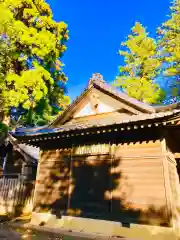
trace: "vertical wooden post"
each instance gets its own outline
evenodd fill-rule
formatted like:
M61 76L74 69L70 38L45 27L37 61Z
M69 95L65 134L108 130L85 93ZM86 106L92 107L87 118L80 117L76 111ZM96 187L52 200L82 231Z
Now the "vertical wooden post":
M68 213L70 208L71 194L71 187L72 173L72 168L73 164L72 166L73 156L73 145L72 145L70 153L70 168L69 172L70 170L69 175L69 181L68 196L67 211Z
M110 146L110 142L109 144L110 158L110 167L112 170L113 162L113 149L112 151L113 146L111 144ZM110 176L110 191L111 189L110 198L110 213L112 213L112 176Z
M163 166L164 182L166 198L167 210L168 218L171 219L172 219L171 214L172 216L173 209L172 205L171 190L169 177L168 164L168 160L166 154L167 153L166 146L166 141L164 137L161 140L162 151L163 159Z
M43 151L41 150L39 154L39 159L37 169L36 175L36 179L34 188L34 192L32 197L33 207L33 211L34 209L34 204L35 206L37 196L35 195L37 195L36 191L37 193L38 184L37 186L38 182L39 174L41 166L41 162L42 158L41 160L42 154Z

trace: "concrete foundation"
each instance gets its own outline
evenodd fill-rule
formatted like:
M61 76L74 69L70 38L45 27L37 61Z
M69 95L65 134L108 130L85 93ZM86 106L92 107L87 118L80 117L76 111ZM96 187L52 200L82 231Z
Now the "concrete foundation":
M122 223L101 220L81 218L77 217L72 217L64 216L63 215L61 219L57 219L56 216L49 213L39 213L33 212L32 215L31 224L37 226L41 225L52 228L56 228L56 229L60 228L65 230L69 230L77 232L81 232L113 237L127 237L132 239L145 240L179 240L178 235L180 236L177 229L163 227L157 226L150 226L146 225L132 224L128 227L123 227Z

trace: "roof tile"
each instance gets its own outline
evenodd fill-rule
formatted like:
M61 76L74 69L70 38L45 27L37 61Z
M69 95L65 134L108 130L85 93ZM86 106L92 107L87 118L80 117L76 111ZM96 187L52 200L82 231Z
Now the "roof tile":
M120 124L132 123L136 123L142 121L142 122L148 120L156 119L158 120L164 117L168 116L172 117L180 114L180 110L172 110L174 111L162 112L158 113L146 114L134 115L127 119L122 119L117 116L116 118L108 116L101 119L91 119L84 123L74 122L76 123L62 125L58 128L52 129L51 128L43 129L46 131L42 131L30 132L12 132L12 135L16 137L21 136L29 136L44 135L52 133L65 132L67 132L75 130L81 130L95 127L110 126L115 124L122 125Z

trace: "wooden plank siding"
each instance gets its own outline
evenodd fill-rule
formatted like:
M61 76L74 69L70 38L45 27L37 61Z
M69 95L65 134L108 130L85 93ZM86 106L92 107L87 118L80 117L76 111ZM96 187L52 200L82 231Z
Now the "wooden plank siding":
M180 202L180 188L179 179L176 166L176 161L169 157L167 157L168 171L169 176L170 194L171 199L172 217L173 225L176 226L179 224L180 220L179 206Z
M153 141L146 142L131 144L121 144L115 148L115 161L119 160L119 164L114 168L114 173L119 173L120 177L118 181L117 185L113 192L113 199L119 199L119 207L117 201L113 206L115 214L121 217L122 207L123 206L124 213L123 218L125 218L127 222L131 221L136 222L138 217L138 220L147 223L148 221L155 224L166 224L168 221L168 212L166 194L165 184L163 163L164 157L162 153L162 146L160 141L152 142ZM132 212L127 210L132 209Z
M168 225L168 211L163 162L165 158L162 151L162 145L160 141L140 142L132 144L128 144L110 145L109 153L99 154L86 154L82 153L78 155L74 154L73 148L69 149L50 150L42 152L38 170L34 207L36 212L50 212L59 217L63 215L67 215L85 217L124 222L125 223L148 223L154 225Z
M50 208L53 214L55 214L60 217L61 215L66 213L68 205L68 198L70 171L70 160L69 156L70 152L65 150L63 151L48 151L41 154L41 159L39 163L36 185L35 194L34 207L36 211L45 212L49 211Z

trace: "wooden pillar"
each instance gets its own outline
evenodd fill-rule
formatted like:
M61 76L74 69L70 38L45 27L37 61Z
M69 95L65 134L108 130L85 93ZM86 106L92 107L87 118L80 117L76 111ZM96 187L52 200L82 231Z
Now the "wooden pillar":
M177 230L180 229L180 214L179 210L180 204L180 186L178 173L177 169L177 165L174 153L175 152L180 150L180 147L178 146L179 142L177 136L179 132L172 129L168 130L168 129L163 131L164 139L162 143L163 148L163 152L165 156L165 161L164 167L166 174L165 179L166 185L167 195L169 202L169 208L170 210L172 227Z
M166 200L167 204L168 216L170 223L171 227L173 225L172 218L173 209L172 202L171 190L169 174L169 167L168 162L169 160L167 156L166 141L164 137L161 142L163 158L163 166L164 182L165 186Z

